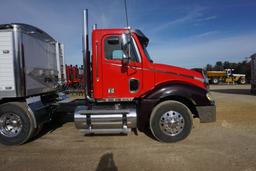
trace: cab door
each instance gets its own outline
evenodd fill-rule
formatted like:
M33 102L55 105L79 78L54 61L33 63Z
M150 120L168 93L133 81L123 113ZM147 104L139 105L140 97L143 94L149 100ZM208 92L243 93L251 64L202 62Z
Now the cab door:
M112 99L119 100L117 99L124 100L131 99L138 96L142 87L142 66L141 59L137 50L136 49L136 45L134 40L132 41L131 46L131 57L127 64L123 64L122 60L124 53L121 47L121 35L107 35L103 37L102 44L102 70L103 84L102 89L103 99Z

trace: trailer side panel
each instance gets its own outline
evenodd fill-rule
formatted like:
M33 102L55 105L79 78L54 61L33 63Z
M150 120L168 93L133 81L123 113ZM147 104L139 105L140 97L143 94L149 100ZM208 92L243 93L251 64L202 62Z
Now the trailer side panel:
M36 94L41 94L47 92L56 91L57 82L58 80L58 76L56 56L55 42L51 43L43 41L39 39L26 34L23 34L23 46L25 62L26 73L25 78L26 76L26 92L27 96L33 95Z
M16 96L15 85L13 62L13 40L12 31L1 31L0 34L0 99L8 97L14 97Z

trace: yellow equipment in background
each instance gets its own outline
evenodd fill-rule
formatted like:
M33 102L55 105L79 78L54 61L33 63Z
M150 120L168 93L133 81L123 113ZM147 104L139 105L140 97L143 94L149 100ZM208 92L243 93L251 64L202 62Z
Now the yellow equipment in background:
M210 83L215 84L219 84L220 82L227 83L232 83L245 84L246 82L246 75L244 74L233 74L234 69L226 69L223 71L207 71L207 75Z

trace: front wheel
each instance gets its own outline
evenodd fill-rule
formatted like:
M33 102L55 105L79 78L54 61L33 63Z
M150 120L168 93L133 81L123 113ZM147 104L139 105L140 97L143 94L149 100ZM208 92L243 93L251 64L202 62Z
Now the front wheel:
M215 84L219 84L219 79L216 77L215 76L212 80L212 83Z
M168 100L160 103L153 109L150 119L150 128L152 133L156 139L162 142L176 142L184 139L190 134L192 127L192 116L191 112L188 107L181 103L177 101Z

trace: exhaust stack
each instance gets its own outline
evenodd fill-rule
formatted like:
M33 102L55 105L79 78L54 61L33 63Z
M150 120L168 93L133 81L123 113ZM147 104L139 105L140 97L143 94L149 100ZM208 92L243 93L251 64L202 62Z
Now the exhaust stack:
M94 24L93 26L93 30L96 30L97 28L97 24Z
M88 27L88 9L87 9L83 11L83 54L84 76L84 86L85 96L86 100L90 101L94 101L95 100L91 98L89 94L91 89L90 79L91 75L90 66L90 57L89 44Z

